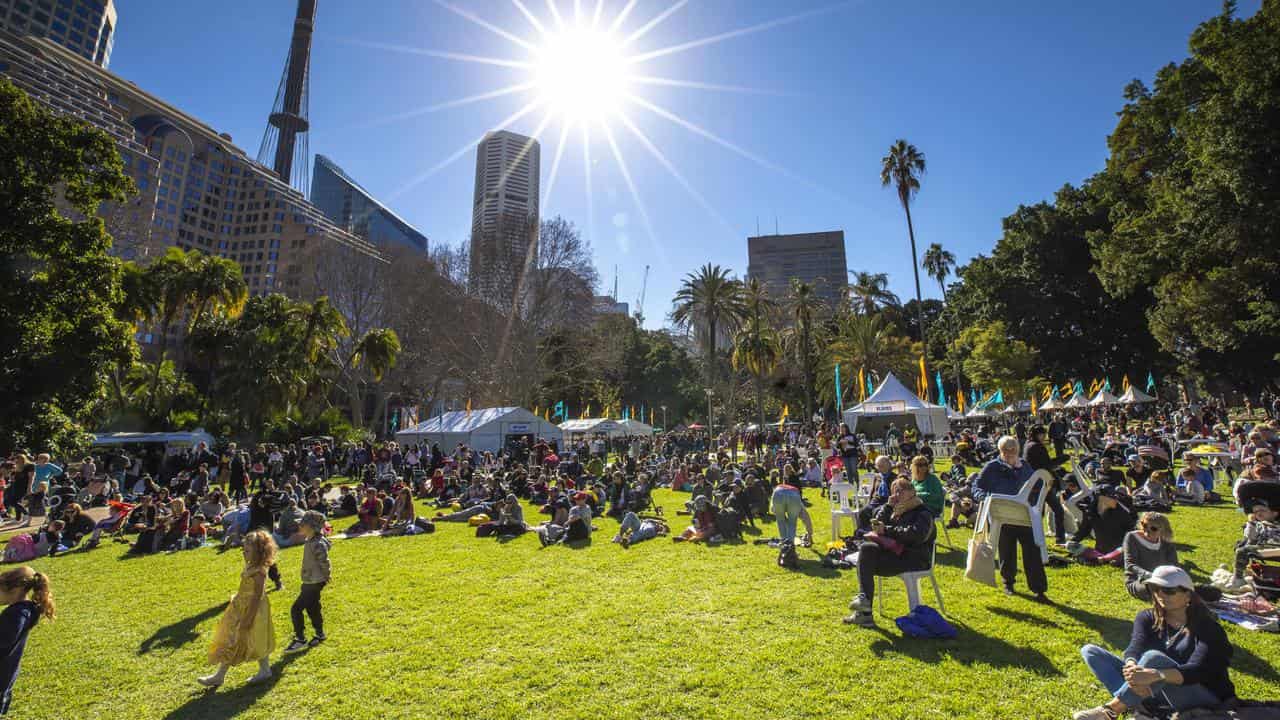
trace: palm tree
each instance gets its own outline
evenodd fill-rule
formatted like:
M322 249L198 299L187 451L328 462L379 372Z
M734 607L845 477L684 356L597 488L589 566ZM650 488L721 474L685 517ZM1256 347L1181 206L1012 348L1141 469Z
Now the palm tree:
M882 160L881 178L882 186L894 185L907 220L912 256L912 264L916 293L918 317L922 343L927 346L923 316L923 308L918 269L919 257L917 253L913 227L910 211L910 203L920 188L920 177L926 172L926 163L924 155L915 146L900 138L890 146L888 153Z
M888 276L884 273L870 273L862 271L851 271L854 275L854 282L849 291L854 311L864 315L870 315L885 307L895 307L900 305L899 297L888 289Z
M919 345L902 335L880 314L869 315L849 313L840 318L834 335L824 354L827 377L834 376L834 366L837 362L848 368L860 368L871 374L883 374L890 371L902 377L910 373L915 366ZM829 399L834 398L833 383L829 386L824 382L823 393Z
M227 311L234 314L240 310L248 296L248 290L240 267L235 261L203 253L192 253L189 257L190 284L192 308L191 318L187 328L188 332L200 322L207 312Z
M675 296L671 319L676 324L690 330L703 340L707 387L714 387L716 378L716 352L721 340L720 334L734 331L740 324L744 314L741 282L730 277L728 269L708 263L697 272L686 276Z
M747 369L753 376L759 421L761 428L765 424L763 400L763 378L775 370L782 352L777 334L769 322L769 317L776 309L776 303L769 297L766 287L756 278L751 278L744 284L742 293L745 319L741 328L735 336L731 360L734 369Z
M946 298L946 290L945 281L956 265L956 259L953 253L943 249L939 243L932 243L925 252L922 264L927 274L938 282L945 302Z
M806 418L812 417L814 412L814 388L818 353L817 348L821 332L820 318L824 310L824 303L816 293L814 285L792 278L790 286L790 291L787 301L787 308L791 326L787 336L789 348L793 353L801 369L805 395L806 409Z

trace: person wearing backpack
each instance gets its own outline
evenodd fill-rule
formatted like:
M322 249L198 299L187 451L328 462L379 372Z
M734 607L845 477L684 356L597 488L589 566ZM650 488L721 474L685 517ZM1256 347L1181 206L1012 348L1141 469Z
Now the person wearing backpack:
M913 483L908 478L897 478L890 487L889 499L876 513L871 522L872 531L866 535L858 550L856 562L860 592L853 598L849 608L854 612L843 619L843 623L871 627L875 624L871 610L876 576L891 577L902 573L928 569L933 561L934 517L917 494Z

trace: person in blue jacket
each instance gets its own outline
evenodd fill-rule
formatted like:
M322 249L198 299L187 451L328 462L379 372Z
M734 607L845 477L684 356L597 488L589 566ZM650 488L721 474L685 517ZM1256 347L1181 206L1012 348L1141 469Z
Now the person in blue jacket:
M1031 527L1003 525L997 540L997 552L1005 595L1012 595L1017 572L1016 566L1018 550L1021 546L1023 566L1027 577L1027 582L1036 602L1051 604L1046 594L1048 587L1042 556ZM1018 495L1033 473L1033 469L1021 459L1019 442L1016 437L1006 435L1000 438L997 444L999 456L986 464L974 481L972 492L974 502L980 505L989 494ZM1032 497L1037 493L1033 488Z
M23 566L0 574L0 604L6 607L0 613L0 689L0 715L7 715L10 709L13 688L17 678L27 639L29 633L42 617L52 620L55 614L55 608L48 577L27 566Z

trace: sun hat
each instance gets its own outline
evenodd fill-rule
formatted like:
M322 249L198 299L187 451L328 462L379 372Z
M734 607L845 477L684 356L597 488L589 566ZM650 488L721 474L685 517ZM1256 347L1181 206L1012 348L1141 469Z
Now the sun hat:
M1155 568L1145 582L1146 585L1152 585L1165 588L1183 588L1189 591L1194 591L1194 585L1190 576L1185 570L1173 565L1165 565Z

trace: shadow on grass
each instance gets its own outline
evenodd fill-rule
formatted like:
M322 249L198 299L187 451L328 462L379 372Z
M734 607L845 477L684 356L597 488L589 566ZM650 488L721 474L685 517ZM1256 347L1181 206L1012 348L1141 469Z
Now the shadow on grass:
M228 690L213 690L201 689L181 706L164 716L164 720L188 720L194 717L227 718L238 716L249 708L274 687L291 663L307 653L298 653L283 656L272 665L272 678L258 683L250 684L246 683ZM247 663L239 667L247 667L256 672L256 663ZM196 684L193 677L192 684Z
M1025 669L1044 677L1051 677L1064 675L1041 652L1025 646L1016 646L998 638L978 634L958 623L954 623L960 632L956 640L929 640L895 635L881 630L883 638L875 641L868 648L878 659L893 655L906 656L930 665L949 659L964 665L980 665L1001 668L1018 668Z
M140 644L137 654L142 655L161 648L177 649L194 640L200 635L194 630L199 624L220 614L228 603L221 603L210 607L199 613L158 629Z
M1056 629L1058 626L1054 623L1041 617L1020 611L998 606L988 605L986 608L988 612L1017 622L1029 624L1049 629Z

